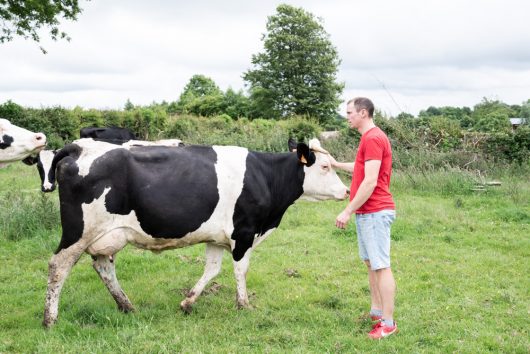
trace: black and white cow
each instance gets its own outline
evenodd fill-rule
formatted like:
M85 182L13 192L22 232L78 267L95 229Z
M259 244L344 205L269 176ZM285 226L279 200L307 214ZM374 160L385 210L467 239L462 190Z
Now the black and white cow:
M35 154L44 148L46 144L46 136L42 133L35 133L11 124L8 120L0 118L0 164L21 160L32 154Z
M80 138L106 139L113 139L126 141L131 140L137 139L134 133L127 128L115 127L86 127L80 129Z
M252 250L278 226L287 208L302 196L315 200L346 198L348 190L331 167L329 157L315 138L309 145L297 144L295 152L277 154L254 152L241 147L221 146L191 146L177 147L155 146L120 146L94 141L87 141L66 146L58 152L53 161L59 186L62 233L60 245L49 263L49 274L43 325L50 326L57 321L59 299L63 284L72 267L85 251L93 257L93 266L121 310L125 312L135 310L119 284L115 274L114 255L128 244L155 252L207 242L205 272L179 306L188 312L209 281L220 272L223 252L227 250L232 255L237 288L237 307L249 306L246 285L246 275Z
M55 168L53 173L51 173L52 163L55 156L58 150L41 150L37 156L30 156L23 160L23 162L29 165L37 164L37 168L41 179L41 188L42 192L52 192L55 188L55 184L52 184L50 177L55 175ZM154 141L128 140L129 141L110 139L105 139L104 142L107 143L119 145L124 147L139 146L182 146L184 145L180 139L165 139ZM74 140L71 144L85 145L95 141L97 141L91 138L88 138Z

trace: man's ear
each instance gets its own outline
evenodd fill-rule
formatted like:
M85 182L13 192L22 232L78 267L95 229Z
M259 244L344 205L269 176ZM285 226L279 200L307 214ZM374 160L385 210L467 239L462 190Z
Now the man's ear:
M315 154L311 151L307 145L303 143L299 143L298 145L297 143L296 151L299 161L309 167L315 163L316 159L316 158Z

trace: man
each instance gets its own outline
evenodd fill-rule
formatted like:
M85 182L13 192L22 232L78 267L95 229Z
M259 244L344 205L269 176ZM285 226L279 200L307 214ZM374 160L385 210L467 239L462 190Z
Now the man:
M350 191L350 202L347 206L336 218L336 226L341 229L345 228L354 212L356 216L356 223L360 258L367 264L371 298L371 307L370 316L373 321L377 321L369 335L371 339L381 339L397 332L397 325L393 319L395 291L396 287L394 278L390 266L390 227L395 218L395 205L389 190L392 162L392 154L390 142L385 133L375 125L373 120L374 106L371 100L362 96L348 101L347 106L347 117L350 127L359 131L362 135L354 163L340 163L332 159L333 166L353 173Z

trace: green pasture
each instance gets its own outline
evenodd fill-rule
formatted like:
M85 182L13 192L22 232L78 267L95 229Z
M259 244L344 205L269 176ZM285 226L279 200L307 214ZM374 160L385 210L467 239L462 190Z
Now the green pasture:
M252 310L237 310L235 304L235 284L230 257L226 253L222 272L207 288L190 315L183 314L179 307L185 291L193 286L203 272L203 245L156 254L128 247L116 257L117 276L137 311L122 315L92 267L90 257L85 254L73 269L63 289L58 322L51 330L41 327L47 278L47 263L60 239L57 193L41 195L36 168L17 163L0 170L0 353L269 353L343 353L362 352L435 353L530 352L529 326L530 303L530 182L527 175L514 176L498 171L502 185L479 192L471 191L477 178L472 173L456 170L421 172L396 172L392 183L399 215L393 227L392 264L398 287L395 315L400 333L377 343L366 338L371 326L365 315L369 309L369 292L364 264L358 258L354 224L344 231L334 228L334 219L344 206L344 202L297 203L288 210L279 229L254 251L247 280Z

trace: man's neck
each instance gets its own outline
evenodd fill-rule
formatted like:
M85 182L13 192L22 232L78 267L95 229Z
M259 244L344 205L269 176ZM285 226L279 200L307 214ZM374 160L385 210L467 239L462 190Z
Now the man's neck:
M363 126L359 127L358 132L362 135L368 131L376 126L372 119L369 119Z

